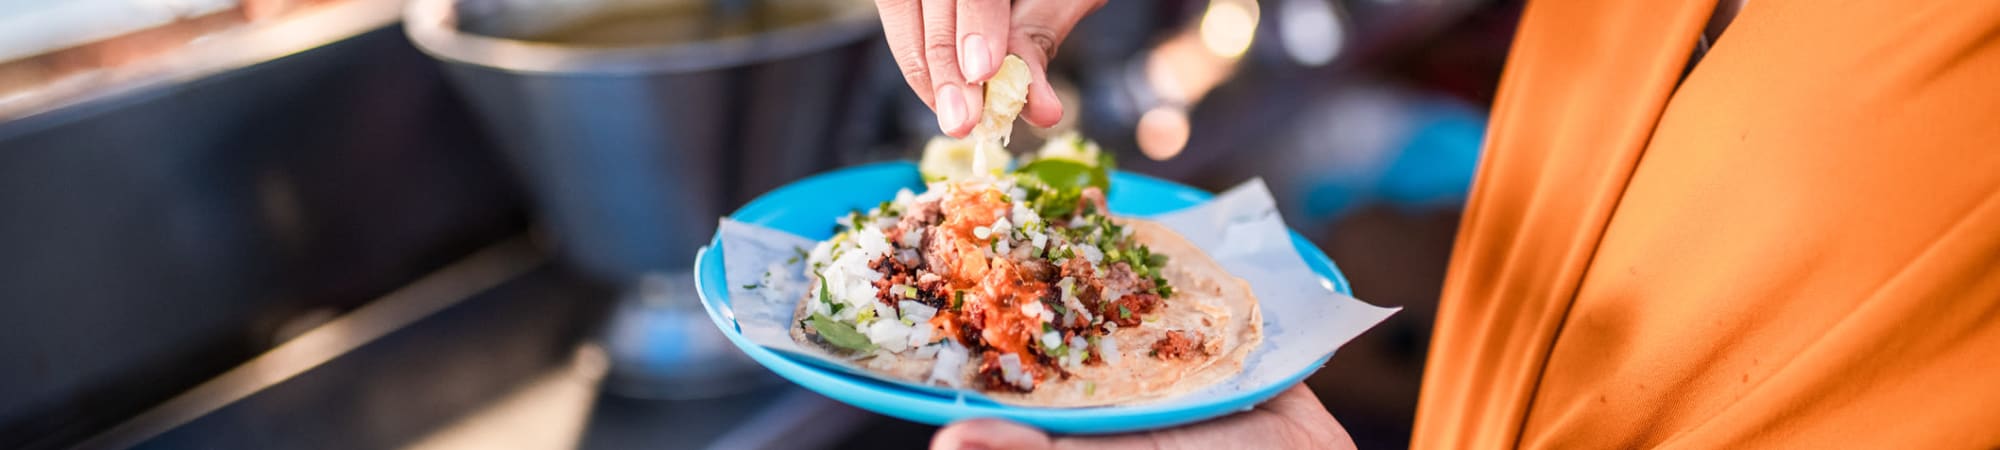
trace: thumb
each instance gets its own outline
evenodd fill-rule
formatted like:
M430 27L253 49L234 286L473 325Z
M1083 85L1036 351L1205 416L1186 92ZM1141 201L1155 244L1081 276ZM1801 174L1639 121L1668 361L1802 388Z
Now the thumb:
M1021 118L1033 125L1044 128L1054 126L1063 116L1063 107L1047 79L1047 66L1061 42L1081 19L1102 4L1104 0L1021 0L1014 3L1013 30L1008 42L1008 51L1020 56L1027 65L1033 77Z
M1054 448L1049 436L1038 430L1022 425L998 419L975 419L948 425L935 436L931 446L932 450L958 450L962 449L999 450L1029 449L1038 450Z

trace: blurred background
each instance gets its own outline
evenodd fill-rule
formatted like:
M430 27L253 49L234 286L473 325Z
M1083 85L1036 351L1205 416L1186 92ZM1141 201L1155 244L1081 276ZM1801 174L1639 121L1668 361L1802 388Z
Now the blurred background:
M860 163L911 158L937 127L891 61L870 1L851 0L0 0L0 256L0 448L917 448L935 428L862 412L787 384L745 359L715 331L696 300L688 270L718 218L766 190L816 172ZM1080 130L1117 154L1122 168L1217 191L1256 176L1268 180L1290 223L1332 255L1363 300L1406 309L1343 349L1308 382L1364 449L1406 447L1438 292L1520 1L1452 0L1113 0L1080 25L1064 45L1050 75L1069 112L1060 128ZM1047 131L1018 128L1029 143Z

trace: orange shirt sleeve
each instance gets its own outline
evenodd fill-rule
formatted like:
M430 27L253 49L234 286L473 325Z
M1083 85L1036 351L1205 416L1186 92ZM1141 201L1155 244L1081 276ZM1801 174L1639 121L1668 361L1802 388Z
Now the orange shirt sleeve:
M1487 151L1458 237L1428 363L1414 442L1424 448L1559 447L1992 447L2000 443L2000 324L2000 2L1850 2L1836 6L1801 0L1752 0L1685 81L1681 72L1713 0L1635 2L1533 1L1526 9L1494 110Z

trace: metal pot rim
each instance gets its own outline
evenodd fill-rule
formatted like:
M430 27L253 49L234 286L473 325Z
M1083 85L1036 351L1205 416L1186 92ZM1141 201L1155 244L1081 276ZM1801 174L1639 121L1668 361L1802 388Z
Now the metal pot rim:
M514 72L567 75L617 75L694 72L746 65L809 53L852 42L880 30L878 17L870 8L852 8L827 21L748 36L686 43L608 48L577 47L487 36L459 31L454 6L459 0L412 0L405 6L404 30L418 48L438 59Z

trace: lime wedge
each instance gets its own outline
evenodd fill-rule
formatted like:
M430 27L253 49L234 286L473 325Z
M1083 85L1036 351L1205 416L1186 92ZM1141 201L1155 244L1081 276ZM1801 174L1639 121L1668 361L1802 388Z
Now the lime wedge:
M1103 166L1105 162L1101 149L1095 142L1084 138L1074 131L1068 131L1049 139L1037 152L1037 159L1048 160L1067 160L1091 166Z
M925 182L965 179L981 175L974 170L975 153L980 151L973 142L944 136L938 136L932 138L926 145L919 163L920 172ZM1009 158L1008 152L998 146L988 145L985 150L988 167L985 176L1004 174Z
M1005 148L1014 122L1025 103L1028 85L1032 82L1032 76L1025 63L1018 56L1008 55L995 75L985 83L985 103L979 120L968 137L962 140L944 136L934 137L926 145L918 166L925 182L1004 174L1011 157Z
M1092 186L1108 192L1109 184L1108 171L1100 165L1086 164L1081 162L1063 159L1042 159L1029 163L1014 172L1040 181L1049 187L1064 191L1073 191Z
M1012 126L1024 106L1032 76L1024 61L1017 56L1009 54L1005 57L995 75L985 82L984 110L970 137L974 139L1004 145L1011 134Z

